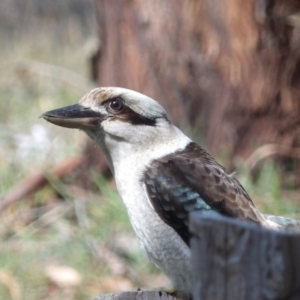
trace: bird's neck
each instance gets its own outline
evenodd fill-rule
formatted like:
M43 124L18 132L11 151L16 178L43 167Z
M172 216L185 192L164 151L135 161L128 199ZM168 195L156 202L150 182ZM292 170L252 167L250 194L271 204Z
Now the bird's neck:
M186 136L175 126L170 127L168 128L163 128L160 133L159 130L147 136L147 138L140 138L135 142L124 140L118 137L107 135L101 141L97 141L100 145L107 158L108 161L115 176L119 173L125 174L127 172L143 172L150 163L154 160L183 149L192 141Z

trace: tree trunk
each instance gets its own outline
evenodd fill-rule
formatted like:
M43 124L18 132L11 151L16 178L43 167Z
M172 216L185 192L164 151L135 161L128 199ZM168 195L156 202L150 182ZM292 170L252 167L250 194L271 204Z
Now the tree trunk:
M215 154L225 150L232 155L240 155L246 158L259 144L276 143L289 147L300 147L300 128L299 124L300 104L300 0L187 0L183 1L137 0L96 0L96 7L98 15L101 44L98 55L94 57L94 75L99 86L120 86L136 90L146 94L161 102L168 111L170 119L176 124L182 126L196 126L200 135L204 136L205 146Z

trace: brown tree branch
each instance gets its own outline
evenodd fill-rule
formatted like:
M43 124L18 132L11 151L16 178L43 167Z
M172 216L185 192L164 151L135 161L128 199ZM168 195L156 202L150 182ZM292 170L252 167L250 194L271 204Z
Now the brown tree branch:
M5 210L11 205L19 200L23 199L48 183L48 179L47 178L42 171L37 171L32 173L28 176L15 185L11 190L7 192L7 194L3 196L2 200L0 202L0 214ZM76 157L72 157L67 159L49 171L49 176L57 178L61 178L75 169L84 164L85 160L85 156L78 156Z

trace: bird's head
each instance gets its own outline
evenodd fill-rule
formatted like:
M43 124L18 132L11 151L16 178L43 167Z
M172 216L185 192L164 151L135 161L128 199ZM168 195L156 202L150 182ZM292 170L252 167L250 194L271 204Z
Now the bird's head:
M145 148L149 151L153 148L157 149L157 145L165 148L169 141L177 139L182 133L174 126L170 122L167 118L165 109L156 101L140 93L128 89L112 87L95 88L85 95L77 104L49 111L40 116L46 120L56 125L69 128L76 128L84 131L95 141L99 144L109 159L113 151L121 149L122 153L117 155L124 158L124 154L129 155L138 151L145 153Z
M132 143L138 135L141 141L141 135L149 133L152 127L158 126L162 123L168 122L164 108L156 101L144 95L134 91L122 88L108 87L103 88L97 88L84 95L78 104L73 105L49 111L41 115L44 119L56 125L69 128L76 128L84 131L96 141L99 135L107 134Z

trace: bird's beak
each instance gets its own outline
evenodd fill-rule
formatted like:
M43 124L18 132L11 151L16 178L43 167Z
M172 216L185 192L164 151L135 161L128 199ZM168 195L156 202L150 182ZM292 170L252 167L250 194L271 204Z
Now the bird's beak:
M49 111L45 113L40 116L49 122L59 126L68 128L87 129L92 129L98 127L105 118L106 116L89 108L84 107L78 104L69 106Z

